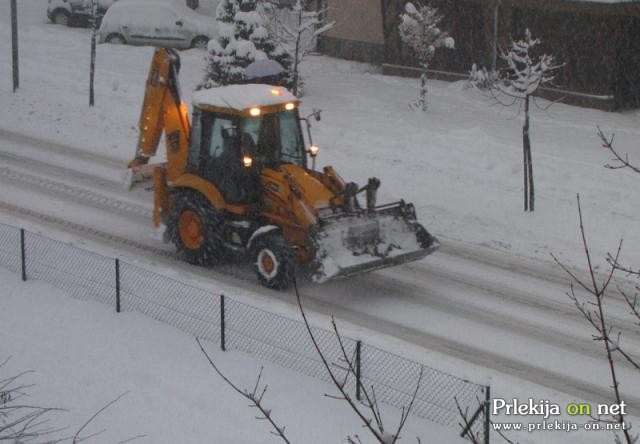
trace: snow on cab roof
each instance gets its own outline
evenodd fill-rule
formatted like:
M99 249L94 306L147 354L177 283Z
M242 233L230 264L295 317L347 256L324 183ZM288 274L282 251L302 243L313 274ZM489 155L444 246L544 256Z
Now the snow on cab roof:
M211 106L213 107L230 109L238 111L244 111L254 107L261 107L283 105L292 102L298 104L298 99L285 88L276 86L261 84L241 84L237 85L231 85L199 90L194 92L192 96L192 102L194 106L201 107Z

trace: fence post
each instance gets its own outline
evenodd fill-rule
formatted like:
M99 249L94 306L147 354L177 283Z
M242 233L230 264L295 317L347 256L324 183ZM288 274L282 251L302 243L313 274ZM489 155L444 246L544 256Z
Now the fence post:
M226 351L225 325L225 298L224 294L220 294L220 324L221 332L220 341L221 350Z
M491 402L490 387L488 384L485 389L485 411L484 434L484 444L489 444L490 440L490 406Z
M356 343L356 359L355 366L356 388L356 398L359 402L361 399L361 384L360 380L361 376L361 342L359 339Z
M116 312L119 313L121 312L121 301L120 278L120 262L118 258L116 258L115 261L115 267L116 289Z
M22 227L20 230L20 237L21 259L21 270L22 280L23 282L27 280L26 273L26 259L25 236L25 231Z
M14 94L19 86L19 63L18 40L18 30L17 7L17 0L10 0L11 16L12 49L12 68L13 90Z

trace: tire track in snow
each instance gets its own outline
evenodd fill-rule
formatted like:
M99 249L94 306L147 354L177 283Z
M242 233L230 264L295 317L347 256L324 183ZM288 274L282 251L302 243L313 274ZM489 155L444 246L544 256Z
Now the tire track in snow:
M0 167L0 181L8 182L14 185L18 183L29 186L33 188L39 188L50 194L63 195L70 200L100 209L105 209L124 216L137 216L141 219L151 220L151 210L143 206L116 199L94 191L41 177L19 172L6 167Z
M74 234L81 233L97 240L110 242L108 243L124 246L139 251L151 253L158 256L167 257L173 256L173 253L135 240L111 234L105 231L46 214L3 201L0 201L0 209L1 209L37 222L42 222L55 227Z

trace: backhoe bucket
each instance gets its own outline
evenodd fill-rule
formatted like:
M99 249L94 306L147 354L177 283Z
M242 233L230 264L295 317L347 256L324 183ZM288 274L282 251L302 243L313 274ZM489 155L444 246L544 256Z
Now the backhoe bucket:
M416 221L413 205L401 202L369 210L364 210L351 214L333 215L321 220L320 228L314 237L316 248L316 267L311 276L312 280L319 283L329 280L363 273L421 259L437 250L440 244L436 238L428 233L426 229Z
M143 164L129 167L124 175L123 186L125 190L130 190L134 188L147 186L151 186L153 177L153 173L156 167L161 166L166 166L166 163L154 163L150 164Z

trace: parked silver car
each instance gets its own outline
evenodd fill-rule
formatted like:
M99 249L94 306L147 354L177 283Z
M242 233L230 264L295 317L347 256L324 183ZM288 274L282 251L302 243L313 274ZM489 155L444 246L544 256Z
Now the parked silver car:
M50 21L56 24L68 26L89 26L92 7L92 0L48 0L47 15ZM99 21L107 10L116 0L97 0L97 15Z
M206 49L209 40L217 35L215 22L213 18L195 12L187 7L184 0L120 0L110 7L103 18L99 33L99 41L117 44L150 45L155 46L181 48L190 48L194 47Z

